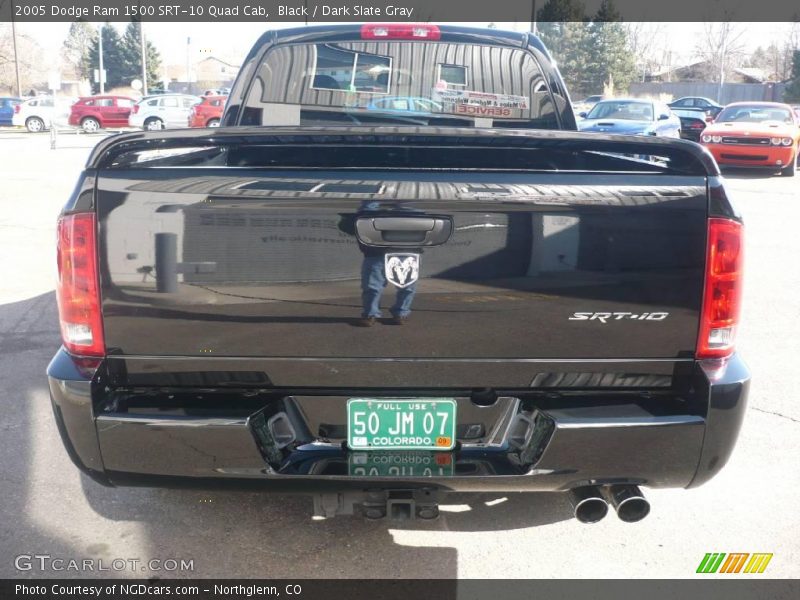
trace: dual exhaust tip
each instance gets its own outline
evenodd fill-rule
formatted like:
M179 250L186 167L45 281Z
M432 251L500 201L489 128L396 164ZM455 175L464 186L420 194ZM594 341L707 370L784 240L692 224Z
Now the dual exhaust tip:
M650 505L637 485L618 485L599 486L586 486L570 490L569 494L575 518L584 523L595 523L607 516L609 503L613 506L619 518L625 522L636 522L645 518L650 513Z

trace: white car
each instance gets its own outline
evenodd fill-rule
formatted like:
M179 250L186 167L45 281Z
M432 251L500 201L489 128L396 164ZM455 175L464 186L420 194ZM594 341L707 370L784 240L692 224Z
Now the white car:
M583 100L577 101L572 104L574 113L578 120L583 119L580 117L580 113L584 112L588 113L594 106L594 105L603 100L603 95L594 95L588 97Z
M189 116L192 107L201 101L199 97L190 95L178 94L166 94L146 97L135 105L129 117L129 126L148 130L159 130L167 128L187 128Z
M77 100L75 98L46 96L37 96L18 104L12 117L12 125L17 126L24 126L29 132L36 133L49 129L54 122L58 125L67 125L72 104Z

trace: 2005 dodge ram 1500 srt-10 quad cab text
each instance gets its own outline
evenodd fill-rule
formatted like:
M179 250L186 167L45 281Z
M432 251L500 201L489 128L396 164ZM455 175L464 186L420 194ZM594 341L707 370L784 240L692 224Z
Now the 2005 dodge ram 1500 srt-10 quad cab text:
M446 492L566 492L581 522L598 521L614 506L621 520L638 521L650 511L639 487L696 487L721 470L732 452L745 409L750 374L734 349L742 282L742 224L708 151L683 140L578 133L566 88L546 49L534 35L432 25L372 24L290 29L263 34L244 62L218 129L121 134L98 142L58 223L58 302L63 344L47 369L54 410L63 441L75 465L103 485L232 487L314 495L317 514L433 518Z

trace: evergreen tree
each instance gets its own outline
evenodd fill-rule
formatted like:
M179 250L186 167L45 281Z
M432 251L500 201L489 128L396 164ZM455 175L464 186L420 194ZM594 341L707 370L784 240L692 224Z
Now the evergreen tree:
M635 74L635 59L629 48L628 32L621 22L621 15L615 6L613 0L603 0L598 11L590 21L586 16L584 5L577 0L548 0L537 14L537 23L541 39L550 51L560 71L573 98L604 92L604 87L613 86L620 90L626 90Z
M90 51L92 47L96 42L97 36L97 31L95 27L89 23L84 21L76 21L71 24L68 35L63 44L63 55L65 64L73 73L76 78L81 79L91 79L92 71L92 66L90 58Z
M107 92L115 88L129 85L130 81L124 79L127 67L121 39L115 27L107 23L102 28L103 52L103 64L106 71L105 88ZM91 69L99 69L99 36L92 44L89 54ZM99 93L100 88L99 83L92 81L92 93Z
M577 0L548 0L537 13L537 27L539 36L554 59L572 97L578 97L587 92L591 84L585 80L586 58L585 38L586 34L586 19L584 5Z
M122 74L122 78L128 81L128 85L133 79L141 79L142 75L141 54L141 22L130 22L126 29L122 41L122 48L125 59L125 68ZM150 41L146 40L147 86L151 88L155 87L160 83L161 61L160 55L155 47Z
M798 49L793 51L793 59L790 82L784 90L783 99L786 102L800 102L800 49Z
M599 91L609 87L618 91L626 91L635 74L635 58L631 53L628 37L628 33L621 21L621 16L614 5L613 0L603 0L599 10L588 27L588 33L586 37L588 61L587 75L594 89Z
M578 0L547 0L543 6L537 12L537 22L552 23L560 23L572 21L585 21L585 6Z
M601 22L609 23L612 22L621 22L622 18L621 14L614 5L613 0L602 0L601 5L592 21L596 23Z

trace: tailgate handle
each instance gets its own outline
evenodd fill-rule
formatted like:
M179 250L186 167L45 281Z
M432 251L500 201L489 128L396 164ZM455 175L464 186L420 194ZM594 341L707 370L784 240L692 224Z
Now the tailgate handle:
M404 247L431 246L443 244L449 239L452 231L452 220L448 217L372 217L368 218L359 218L356 222L356 233L360 241L366 246L383 246Z

